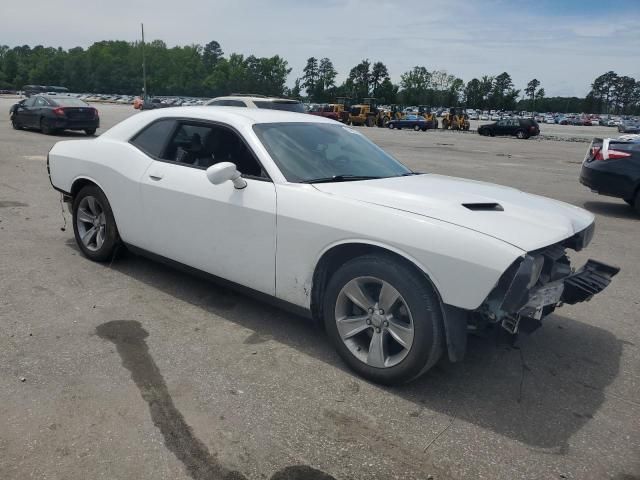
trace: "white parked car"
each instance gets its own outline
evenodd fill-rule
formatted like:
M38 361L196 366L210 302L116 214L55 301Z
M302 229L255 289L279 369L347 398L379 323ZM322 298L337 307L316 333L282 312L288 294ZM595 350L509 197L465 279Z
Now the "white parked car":
M350 127L320 117L280 111L225 107L183 107L147 111L130 117L93 140L60 141L51 149L47 161L51 183L71 206L75 239L85 256L98 262L110 260L120 243L137 252L191 267L321 320L341 357L358 373L371 380L387 384L410 381L432 367L445 351L453 362L463 359L468 326L478 330L489 324L499 324L511 333L536 325L560 304L586 301L606 287L618 269L591 260L581 269L573 271L565 250L582 250L590 241L594 231L594 217L583 209L502 186L412 171Z
M268 97L260 95L247 95L237 94L232 96L217 97L206 102L206 106L224 106L254 108L280 110L292 112L305 113L304 104L297 100L273 97ZM202 105L202 102L197 103Z

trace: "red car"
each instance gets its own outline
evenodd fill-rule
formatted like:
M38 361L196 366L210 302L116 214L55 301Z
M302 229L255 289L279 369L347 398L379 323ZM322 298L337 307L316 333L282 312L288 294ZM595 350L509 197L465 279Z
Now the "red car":
M308 113L314 115L332 119L338 121L342 121L342 114L344 111L344 106L341 104L320 104L312 107Z

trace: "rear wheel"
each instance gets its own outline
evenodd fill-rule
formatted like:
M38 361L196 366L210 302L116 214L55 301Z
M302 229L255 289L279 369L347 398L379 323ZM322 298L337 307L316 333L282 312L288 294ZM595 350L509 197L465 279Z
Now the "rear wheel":
M84 130L86 134L86 135L91 136L95 135L96 129L86 129Z
M94 185L90 185L81 189L74 199L73 204L73 221L75 240L85 256L94 261L103 262L111 259L120 240L114 217L109 202L101 189Z
M518 130L516 133L516 137L519 139L524 139L528 138L527 133L522 130Z
M49 120L43 117L40 121L40 129L42 133L47 135L51 135L55 133L55 129L51 126Z
M637 213L640 214L640 189L636 194L633 206Z
M414 128L415 131L420 131L421 127L419 125L415 125Z
M343 265L330 279L323 302L323 312L326 329L339 354L350 367L365 378L383 384L398 384L414 379L432 367L442 355L444 342L441 311L437 294L425 278L409 266L387 255L365 255L351 260Z

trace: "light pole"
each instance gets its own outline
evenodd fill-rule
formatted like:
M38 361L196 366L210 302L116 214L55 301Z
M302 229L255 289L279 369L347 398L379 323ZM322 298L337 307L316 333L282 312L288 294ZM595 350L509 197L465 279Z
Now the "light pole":
M147 94L146 70L146 68L145 47L144 34L144 26L142 22L141 24L142 38L142 58L143 80L143 101L146 101L148 95Z

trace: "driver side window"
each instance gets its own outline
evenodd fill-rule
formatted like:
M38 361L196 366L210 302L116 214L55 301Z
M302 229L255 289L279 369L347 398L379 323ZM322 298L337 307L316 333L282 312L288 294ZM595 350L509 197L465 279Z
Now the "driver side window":
M165 160L196 168L205 169L215 164L223 162L230 162L235 164L239 172L245 177L260 179L268 179L267 175L253 153L237 133L230 129L221 126L193 121L181 121L175 130L161 158Z

